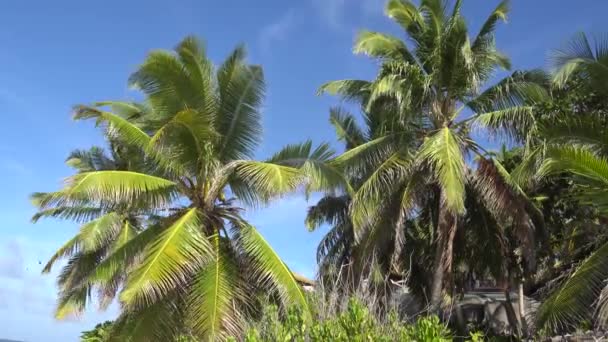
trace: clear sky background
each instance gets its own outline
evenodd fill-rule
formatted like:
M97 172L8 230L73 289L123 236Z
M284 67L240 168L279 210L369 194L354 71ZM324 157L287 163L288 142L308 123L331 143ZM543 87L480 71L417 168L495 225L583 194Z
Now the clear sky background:
M116 306L104 313L92 310L78 320L57 323L52 316L55 299L54 275L40 276L40 270L52 252L76 232L77 226L68 222L47 220L34 225L28 221L33 212L27 197L33 191L54 191L71 171L62 163L70 150L102 143L100 135L89 123L71 121L70 108L76 104L111 99L129 100L137 96L126 87L126 79L151 49L172 48L184 35L193 34L205 40L212 59L222 60L238 42L247 43L251 61L264 66L268 89L264 112L264 141L257 154L262 159L284 145L310 139L335 143L335 137L327 119L329 106L339 103L335 98L315 96L318 86L328 80L347 78L372 78L375 65L365 58L351 55L351 47L355 33L362 28L399 33L399 28L382 15L384 0L189 0L160 1L154 0L56 1L5 0L0 5L0 190L0 337L29 341L77 341L80 332L116 315ZM577 31L608 32L604 19L608 11L608 0L514 0L508 24L500 26L497 39L499 47L512 57L514 68L545 67L547 53ZM248 215L294 271L310 276L315 274L315 247L324 232L308 233L303 224L306 209L317 197L313 196L308 203L302 196L291 196ZM494 0L465 0L464 12L474 33L498 2Z

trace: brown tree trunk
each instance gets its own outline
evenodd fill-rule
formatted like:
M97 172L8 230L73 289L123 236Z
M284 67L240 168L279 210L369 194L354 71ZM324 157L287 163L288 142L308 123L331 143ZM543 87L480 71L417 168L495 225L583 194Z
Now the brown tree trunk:
M437 240L433 268L434 266L431 288L431 294L430 303L432 312L438 312L442 303L442 292L446 278L451 276L453 249L453 243L456 231L457 220L454 216L445 206L441 205L439 215Z

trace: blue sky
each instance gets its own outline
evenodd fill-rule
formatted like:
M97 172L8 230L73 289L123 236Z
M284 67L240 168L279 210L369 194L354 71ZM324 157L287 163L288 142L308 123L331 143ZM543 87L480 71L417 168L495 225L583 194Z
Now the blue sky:
M30 192L55 190L71 171L62 163L70 150L102 143L99 133L89 124L71 121L70 108L75 104L110 99L131 99L138 96L127 88L126 79L151 49L172 47L187 34L195 34L206 41L212 58L219 62L239 41L248 45L251 61L264 65L268 88L264 111L264 141L258 152L260 158L266 157L283 145L310 139L335 143L333 132L327 122L329 106L337 104L336 99L314 95L318 86L328 80L344 78L372 78L375 65L364 58L351 55L351 46L355 33L362 28L398 33L398 28L382 15L383 0L281 0L117 1L41 1L2 1L0 11L0 113L3 122L0 137L0 219L0 337L33 341L77 341L80 331L116 314L115 306L105 313L92 310L78 320L57 323L52 317L55 295L53 276L40 276L40 269L51 253L77 230L74 224L47 220L34 225L28 222L33 211L28 201ZM569 1L563 0L514 0L509 22L498 29L498 46L511 56L515 68L544 67L547 50L558 46L576 31L607 32L602 20L608 9L606 0ZM308 233L303 224L306 207L313 203L300 196L291 196L248 215L294 270L310 276L315 272L315 247L323 232ZM498 1L467 0L463 7L474 33Z

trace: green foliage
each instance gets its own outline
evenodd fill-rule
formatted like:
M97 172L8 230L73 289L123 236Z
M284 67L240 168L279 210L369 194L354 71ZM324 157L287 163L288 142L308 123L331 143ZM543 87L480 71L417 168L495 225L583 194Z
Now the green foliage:
M113 328L113 322L109 321L105 321L107 322L101 323L96 325L94 329L87 331L82 332L80 339L81 342L110 342L111 332Z
M265 307L261 319L248 329L245 335L245 341L250 342L271 341L324 342L328 341L347 342L380 341L405 341L436 342L451 341L450 332L439 320L436 316L423 317L418 319L413 325L399 319L396 313L391 313L385 321L378 320L361 301L351 298L344 310L332 316L321 319L316 319L309 323L305 321L301 310L293 308L282 314L276 306L270 305Z
M261 138L261 108L265 89L262 67L247 63L244 49L238 46L218 68L213 67L202 43L192 37L186 37L171 51L153 51L129 78L130 84L144 94L142 103L102 102L89 106L76 106L74 120L95 120L104 134L112 153L108 157L101 148L74 151L66 162L76 171L57 192L32 194L32 201L39 211L32 218L55 217L74 220L83 224L81 230L52 256L44 270L48 272L59 259L69 259L59 278L59 299L56 316L62 318L81 313L93 302L92 294L98 293L101 309L118 297L123 309L113 333L124 340L174 340L185 331L198 339L215 340L242 333L242 320L252 314L256 296L260 293L274 294L278 306L298 305L306 314L306 301L300 285L290 270L256 229L244 221L241 205L256 206L303 187L312 190L337 186L348 188L341 176L329 163L334 153L325 143L313 149L312 142L287 146L266 162L250 159Z

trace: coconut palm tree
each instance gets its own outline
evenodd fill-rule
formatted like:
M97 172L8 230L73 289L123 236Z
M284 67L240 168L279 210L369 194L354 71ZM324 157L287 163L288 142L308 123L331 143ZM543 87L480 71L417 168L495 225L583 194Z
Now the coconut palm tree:
M569 92L580 93L593 97L594 102L599 102L599 110L587 106L581 102L567 108L567 113L559 113L549 121L543 123L536 148L530 151L518 171L522 175L521 179L566 175L572 180L580 201L595 208L604 216L608 213L608 197L605 192L608 187L608 147L605 109L608 104L605 99L608 87L608 42L604 39L596 39L595 44L585 33L578 33L561 49L555 51L550 55L553 66L553 81L558 91L567 88ZM608 244L594 245L594 251L575 270L559 288L550 295L540 308L537 317L539 326L551 331L569 331L576 328L581 321L595 321L604 326L608 320L608 303L605 298L606 291L605 282L608 277ZM594 240L598 242L606 240L597 235Z
M487 82L501 69L509 70L510 60L495 47L494 30L498 21L506 19L509 7L509 1L502 1L486 20L477 34L471 37L461 11L462 1L455 1L452 6L441 0L422 0L418 6L408 0L389 0L386 7L386 14L398 24L406 34L407 42L388 34L366 31L361 32L355 42L354 51L372 57L381 64L375 81L345 80L329 82L321 87L321 92L340 95L343 99L358 102L369 112L379 113L369 123L376 135L373 139L347 151L333 162L348 175L355 175L364 179L351 198L350 211L356 241L380 235L377 223L388 218L392 219L397 252L403 244L403 220L398 218L417 216L426 195L434 192L439 204L432 220L437 229L430 301L436 309L442 300L442 290L449 287L452 266L454 238L466 211L465 201L467 189L476 191L490 211L507 219L517 228L529 268L533 268L534 222L525 195L513 182L500 180L495 177L508 175L496 160L486 158L484 148L470 135L474 128L523 142L534 123L531 103L546 96L545 88L539 83L547 81L541 72L517 72L488 87ZM477 156L479 168L473 169L472 156ZM395 215L385 215L389 206Z
M63 188L56 192L35 196L41 213L54 210L63 213L90 206L104 218L121 208L126 214L140 218L135 233L111 251L93 248L90 254L78 237L58 251L57 256L70 256L67 270L60 275L62 287L58 314L79 313L90 303L89 296L92 290L113 284L122 305L122 312L116 323L118 333L134 340L171 340L184 333L210 340L218 339L230 334L238 336L244 318L254 313L256 297L262 292L286 305L298 305L308 312L306 300L293 274L255 227L243 219L241 206L259 206L304 184L312 190L335 185L341 178L323 162L333 155L326 144L314 149L310 143L288 146L264 162L250 159L261 137L260 107L264 94L264 80L261 67L245 63L245 48L237 47L219 67L215 68L197 39L188 36L172 52L154 50L130 78L130 84L145 95L144 103L104 102L90 106L76 106L74 118L78 120L91 119L104 128L107 135L136 151L146 164L144 169L84 170L68 178ZM109 234L107 227L91 222L105 234ZM83 216L58 214L68 218ZM125 275L117 280L116 273Z

